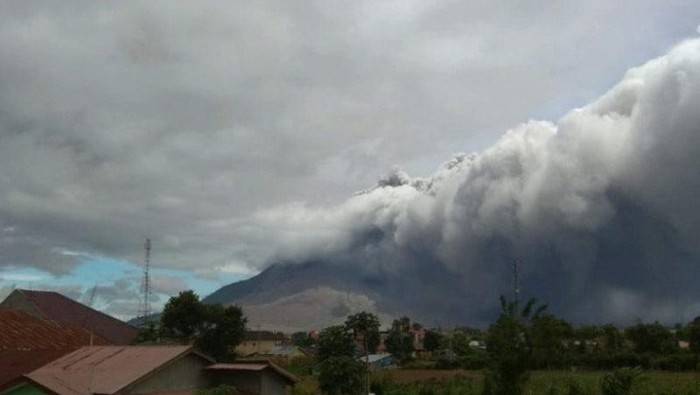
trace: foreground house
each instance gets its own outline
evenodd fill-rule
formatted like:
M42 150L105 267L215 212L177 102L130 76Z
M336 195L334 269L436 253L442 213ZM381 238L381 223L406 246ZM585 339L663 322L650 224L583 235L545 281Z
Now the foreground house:
M14 310L0 310L0 389L6 384L50 362L82 347L92 344L104 345L108 343L105 340L90 333L82 328L63 325L56 322L37 318L22 311Z
M83 328L111 344L120 345L127 345L132 343L138 335L137 329L115 318L77 302L56 292L44 291L36 291L16 289L0 304L0 310L20 310L37 318L56 322L60 324Z
M193 350L191 346L93 346L80 349L27 374L5 387L1 395L36 395L45 394L66 395L161 394L175 394L180 395L193 394L198 390L214 388L223 384L235 386L241 394L256 395L281 395L289 393L289 388L296 381L295 377L277 366L266 361L243 362L232 364L217 364L210 358Z

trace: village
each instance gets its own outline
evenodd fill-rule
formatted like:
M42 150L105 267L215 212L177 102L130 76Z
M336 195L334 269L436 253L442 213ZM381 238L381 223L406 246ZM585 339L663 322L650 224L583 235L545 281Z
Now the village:
M500 332L500 320L486 331L473 328L427 329L405 317L395 320L389 329L381 329L376 316L363 312L348 316L345 324L322 329L290 334L245 328L245 317L215 330L243 329L236 338L219 331L216 338L201 342L202 333L195 333L194 337L178 338L161 325L167 325L169 314L180 314L188 308L201 306L190 290L170 299L159 323L135 327L56 292L16 289L0 304L0 395L159 394L238 394L259 395L335 393L411 393L411 388L429 388L446 383L485 383L480 375L493 369L498 357L498 343L508 341L508 335ZM574 368L596 371L636 366L663 371L696 370L700 348L700 321L669 329L657 324L639 324L621 331L611 325L574 327L550 314L519 318L522 333L528 334L527 370L559 371ZM508 356L524 351L513 347L507 349ZM234 305L225 311L239 312Z

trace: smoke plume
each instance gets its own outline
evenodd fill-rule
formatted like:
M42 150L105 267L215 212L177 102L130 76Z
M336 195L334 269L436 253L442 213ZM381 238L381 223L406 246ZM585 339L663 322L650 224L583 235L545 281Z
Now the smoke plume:
M362 191L338 206L322 208L293 205L266 211L255 218L260 230L277 248L267 262L322 262L342 272L359 272L363 283L400 298L436 319L484 321L492 316L498 295L510 293L512 262L519 262L523 292L549 303L553 311L576 321L607 320L625 323L638 318L674 322L700 314L699 257L700 214L697 208L700 181L700 39L679 44L666 55L631 70L610 91L589 105L569 112L557 122L529 121L506 132L495 145L479 153L455 155L428 178L410 177L398 168L380 180L374 188Z

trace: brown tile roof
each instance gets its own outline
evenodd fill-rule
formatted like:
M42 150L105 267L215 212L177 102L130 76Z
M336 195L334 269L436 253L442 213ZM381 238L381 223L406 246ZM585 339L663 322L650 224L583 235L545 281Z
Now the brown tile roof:
M80 328L67 326L51 321L39 319L24 312L15 310L0 310L0 388L17 378L47 363L90 343L91 339L90 333ZM93 336L93 344L106 344L105 340L99 337Z
M276 373L283 378L286 379L289 384L295 384L299 379L291 373L272 362L268 360L238 360L234 363L218 363L207 367L206 369L210 371L219 372L231 371L235 372L246 371L261 371L268 369Z
M60 395L105 394L113 394L121 390L171 361L192 352L191 346L96 346L81 348L26 375L32 381Z
M33 304L42 315L46 319L85 328L113 344L124 345L131 344L138 334L137 329L115 318L77 302L56 292L23 290L14 290L23 295L25 299Z

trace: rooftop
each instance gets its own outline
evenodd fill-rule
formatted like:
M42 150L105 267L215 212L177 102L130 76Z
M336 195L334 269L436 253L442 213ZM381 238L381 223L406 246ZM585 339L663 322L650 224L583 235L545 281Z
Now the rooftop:
M285 379L291 384L297 383L298 378L289 372L268 360L239 360L234 363L218 363L207 367L207 370L214 371L250 371L257 372L269 369Z
M81 348L26 375L30 379L40 385L58 394L88 394L92 393L107 394L113 394L117 392L169 362L192 351L191 346L94 346Z
M73 300L57 292L45 291L37 291L17 289L8 298L17 293L35 306L44 319L85 328L104 338L110 343L127 345L132 342L138 334L137 329L115 318Z
M16 378L83 346L89 345L92 339L93 344L108 344L105 340L97 336L91 336L89 332L84 329L61 324L53 321L43 320L22 311L12 310L0 310L0 387Z

